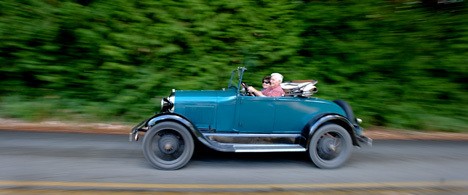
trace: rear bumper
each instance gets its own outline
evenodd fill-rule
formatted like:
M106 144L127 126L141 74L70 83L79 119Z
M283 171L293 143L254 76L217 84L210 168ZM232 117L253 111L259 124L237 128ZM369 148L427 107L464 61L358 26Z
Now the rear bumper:
M363 135L363 130L358 124L354 124L354 129L356 140L360 143L362 143L368 146L372 146L373 141L372 139L367 137ZM362 121L361 119L357 118L356 117L356 121L359 123L363 122Z
M364 144L368 146L372 146L373 140L370 138L363 135L360 135L356 136L356 138L359 142Z

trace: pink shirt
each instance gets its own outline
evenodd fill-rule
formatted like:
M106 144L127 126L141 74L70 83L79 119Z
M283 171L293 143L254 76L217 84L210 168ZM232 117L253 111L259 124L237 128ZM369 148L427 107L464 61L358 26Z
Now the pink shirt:
M279 86L272 88L274 87L270 87L262 91L262 93L263 95L272 97L283 96L285 93L281 87L280 84Z

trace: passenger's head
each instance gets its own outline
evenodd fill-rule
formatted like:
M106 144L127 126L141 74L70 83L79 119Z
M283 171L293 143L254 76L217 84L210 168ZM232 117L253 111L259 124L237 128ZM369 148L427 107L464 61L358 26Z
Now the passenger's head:
M277 73L273 73L272 72L270 81L272 86L277 86L282 83L283 80L283 76L281 74Z
M262 86L263 88L267 88L270 87L271 81L270 82L271 76L265 76L262 80Z

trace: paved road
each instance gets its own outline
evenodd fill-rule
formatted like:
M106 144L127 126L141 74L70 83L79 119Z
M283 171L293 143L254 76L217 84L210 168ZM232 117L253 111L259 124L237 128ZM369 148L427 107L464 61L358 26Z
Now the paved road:
M238 190L307 189L311 190L322 189L407 188L462 190L462 193L468 192L468 142L456 141L402 141L376 140L373 147L356 148L349 162L343 168L332 170L323 170L315 168L305 153L280 153L246 154L222 153L207 150L195 154L192 160L185 168L175 171L164 171L153 169L145 160L141 151L141 142L128 142L128 138L124 135L71 134L59 133L41 133L6 131L0 131L0 189L21 188L109 189L144 190Z

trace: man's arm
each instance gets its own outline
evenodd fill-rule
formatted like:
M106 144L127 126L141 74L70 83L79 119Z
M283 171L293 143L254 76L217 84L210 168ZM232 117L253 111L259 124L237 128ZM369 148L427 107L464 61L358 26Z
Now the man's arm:
M250 86L249 86L247 90L252 93L256 95L254 96L264 97L266 96L262 93L262 92L255 89L254 87Z

